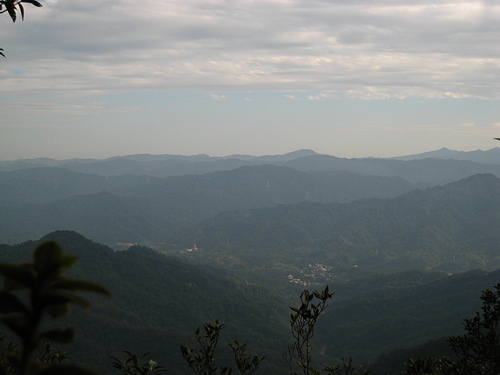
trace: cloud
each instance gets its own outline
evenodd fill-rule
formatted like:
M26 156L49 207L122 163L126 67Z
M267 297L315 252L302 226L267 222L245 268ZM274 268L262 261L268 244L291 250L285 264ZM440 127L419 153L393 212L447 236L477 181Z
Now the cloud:
M332 92L320 92L320 93L308 95L307 98L308 100L317 101L328 99L334 99L339 97L338 93Z
M213 100L218 101L223 101L228 99L225 95L213 94L210 95Z
M423 98L472 97L495 99L500 97L497 83L500 76L500 51L497 44L500 31L500 4L494 1L385 1L259 0L195 0L184 2L169 0L101 0L98 6L86 0L46 1L43 8L26 7L26 21L13 24L6 17L2 17L2 46L9 57L2 63L0 95L62 94L70 92L104 93L146 91L255 91L259 90L320 92L309 96L311 100L334 98L342 95L350 98L373 99L419 97Z

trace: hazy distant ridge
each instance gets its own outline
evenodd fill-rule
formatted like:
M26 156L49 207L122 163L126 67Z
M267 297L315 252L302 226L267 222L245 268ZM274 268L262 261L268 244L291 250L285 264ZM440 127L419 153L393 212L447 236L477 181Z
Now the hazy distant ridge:
M281 204L291 204L303 201L326 202L346 202L361 198L378 197L394 197L417 187L401 178L365 176L348 172L301 172L291 168L268 165L246 166L228 171L221 171L203 175L174 176L165 178L127 175L106 177L93 174L78 173L61 168L42 168L26 169L0 173L0 241L10 243L26 240L57 229L72 229L103 243L157 241L184 225L212 217L224 211L271 207Z
M105 159L79 159L57 160L47 158L27 159L0 162L0 171L10 171L20 169L43 167L59 167L83 173L113 176L129 174L162 177L192 174L204 174L218 171L234 169L243 166L252 166L266 164L271 164L279 166L292 163L298 160L316 158L329 158L343 161L345 170L353 170L352 165L363 163L369 168L361 173L378 174L369 170L373 164L388 163L398 160L404 161L430 158L459 160L479 163L500 165L500 148L495 148L487 151L476 151L466 152L443 149L421 154L397 157L391 159L371 158L353 159L341 158L317 153L311 150L300 150L281 155L252 156L248 155L233 155L222 157L213 157L206 155L155 155L143 154L139 155L117 156ZM485 170L489 167L483 167L483 170L476 170L475 173L497 173L493 170Z
M187 245L194 243L205 250L194 253L190 256L207 260L217 259L222 263L245 264L249 267L262 267L284 269L284 264L288 264L290 269L316 262L331 265L338 275L344 272L350 277L360 273L396 271L415 267L456 272L480 267L491 269L499 267L498 246L500 235L498 229L500 206L500 179L490 174L481 174L442 186L409 192L397 198L360 200L345 204L333 204L303 203L249 211L226 212L182 232L169 242Z
M500 148L498 147L484 151L483 150L465 151L461 151L451 150L447 148L442 148L438 150L417 154L395 157L391 159L404 160L413 160L429 158L446 159L465 160L489 164L500 164Z

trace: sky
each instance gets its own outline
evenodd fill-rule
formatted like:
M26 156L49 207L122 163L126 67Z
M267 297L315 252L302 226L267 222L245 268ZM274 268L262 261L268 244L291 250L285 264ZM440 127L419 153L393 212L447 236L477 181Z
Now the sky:
M430 151L445 147L456 150L485 150L500 146L493 138L500 137L500 5L499 1L351 0L45 0L41 9L25 3L25 19L12 22L7 13L0 14L0 44L7 58L0 57L0 161L40 157L61 158L102 158L143 153L224 156L234 154L271 155L306 149L340 157L389 157Z

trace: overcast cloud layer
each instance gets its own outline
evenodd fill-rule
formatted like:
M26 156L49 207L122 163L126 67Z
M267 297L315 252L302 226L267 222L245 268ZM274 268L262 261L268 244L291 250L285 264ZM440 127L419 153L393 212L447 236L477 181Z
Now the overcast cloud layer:
M316 0L236 1L192 0L188 1L136 0L61 0L45 2L45 8L39 9L26 5L26 21L12 26L6 16L2 17L2 39L11 60L16 60L16 68L7 62L2 70L2 93L82 89L93 91L153 90L323 90L356 98L417 97L465 97L498 98L500 18L500 4L496 1L320 1ZM7 79L12 69L21 70L11 79Z
M5 13L0 15L1 45L8 57L0 62L0 96L4 102L4 118L50 109L53 114L77 115L89 111L112 111L91 98L97 95L144 92L208 92L214 100L226 99L222 93L264 91L283 92L290 99L296 99L296 92L304 92L304 100L352 99L371 100L415 98L419 99L472 98L491 101L500 99L500 3L496 1L367 0L363 1L328 0L186 0L46 0L40 9L27 4L25 21L13 24Z

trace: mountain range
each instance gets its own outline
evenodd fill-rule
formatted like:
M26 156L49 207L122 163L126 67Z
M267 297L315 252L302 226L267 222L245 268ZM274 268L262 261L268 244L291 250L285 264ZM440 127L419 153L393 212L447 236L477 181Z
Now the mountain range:
M112 374L110 355L120 356L121 351L128 350L138 354L150 352L149 356L168 368L171 374L189 374L190 370L180 357L179 344L196 345L194 331L205 323L218 320L227 326L222 333L216 356L222 363L231 363L227 344L235 339L248 343L248 352L267 357L261 367L261 372L282 375L289 373L282 356L292 339L288 327L288 306L296 306L301 288L282 288L277 285L264 284L223 269L194 264L142 247L135 246L126 251L117 252L71 231L57 231L37 240L14 245L0 245L0 259L5 262L18 262L27 260L37 243L49 240L57 241L67 253L79 256L80 262L69 272L72 277L89 279L107 286L111 291L112 297L91 297L92 307L85 311L76 309L63 323L77 328L75 343L61 348L69 352L71 361L84 363L103 375ZM357 278L347 282L337 281L330 283L330 290L336 293L319 321L313 343L313 356L318 364L332 363L342 357L353 357L358 364L367 364L385 354L385 361L392 350L405 348L447 335L462 333L462 318L471 316L480 308L479 291L492 287L500 278L500 271L487 272L478 270L450 276L442 272L414 270L391 274ZM399 362L390 365L403 365Z
M37 159L0 162L0 255L0 261L18 262L26 259L39 241L54 240L82 259L71 275L100 282L112 290L112 299L92 297L93 310L75 312L67 322L79 328L76 342L68 349L75 360L93 365L101 374L112 373L109 358L123 351L148 352L174 374L186 374L190 371L181 361L178 349L180 343L194 344L195 329L216 318L226 324L223 341L249 341L249 352L267 356L262 373L287 374L282 354L290 340L288 307L297 303L301 289L322 289L327 283L335 294L326 312L321 317L315 339L314 355L320 363L330 363L352 355L357 363L377 363L380 368L391 368L403 353L426 352L412 347L451 334L461 333L461 320L478 312L480 291L500 281L499 225L500 221L500 149L459 153L448 149L391 159L348 159L302 150L287 154L257 157L242 154L226 157L159 155L136 155L97 160L67 160ZM221 361L230 361L226 344L218 354ZM392 351L400 349L391 362Z
M233 155L225 157L212 157L205 155L186 156L182 155L134 155L114 157L106 159L81 159L57 160L45 158L31 159L24 159L0 162L0 171L9 171L28 168L49 167L58 167L82 173L103 175L101 176L141 175L153 177L165 177L178 175L201 174L234 169L244 166L254 166L267 164L295 167L305 171L318 170L342 170L372 175L395 176L400 176L412 182L427 183L445 183L477 173L493 173L500 176L500 147L485 151L481 150L466 152L443 149L427 153L386 159L376 158L346 159L317 153L311 150L300 150L281 155L256 156L244 155ZM431 163L421 164L419 160L430 159L439 160L439 164ZM421 166L429 170L425 173L411 173ZM403 163L409 160L413 163Z
M162 179L136 176L124 176L108 177L82 174L58 168L39 168L0 173L0 237L4 243L13 243L30 239L58 229L69 229L78 231L96 240L109 244L121 242L161 242L172 233L182 227L214 216L225 211L249 209L296 203L306 200L321 202L344 202L367 197L394 197L416 187L402 179L359 175L347 172L300 172L290 168L263 165L201 175L176 176Z
M307 202L324 203L346 203L365 198L392 198L413 190L451 182L479 173L489 173L500 177L500 164L482 164L465 160L424 159L407 161L383 159L342 159L326 155L320 155L309 149L283 155L256 157L236 155L225 158L212 158L204 155L190 156L160 155L138 155L100 160L80 160L58 161L50 159L39 159L0 163L0 201L0 241L7 243L14 243L41 236L45 233L60 229L75 230L93 239L117 247L119 243L140 243L152 246L166 241L181 229L214 217L224 212L254 209ZM179 169L167 173L163 168L167 164ZM154 177L154 170L159 174L178 174L170 177ZM195 171L213 171L202 174L190 174ZM489 155L499 150L480 151ZM210 167L198 169L199 162ZM228 163L220 170L221 163Z
M465 160L488 164L498 164L500 159L500 150L498 147L485 151L480 150L468 151L469 152L463 151L451 150L445 147L438 150L416 154L396 157L393 159L404 160L412 160L430 158L446 159Z
M363 199L348 203L331 203L327 204L307 202L253 210L225 212L196 225L183 229L167 241L172 249L184 249L193 243L197 244L198 251L181 253L186 257L237 268L273 270L283 278L287 272L303 280L311 279L311 264L319 263L331 268L327 273L333 278L380 272L393 272L411 268L434 269L449 272L457 272L477 268L495 269L500 266L500 255L498 251L500 214L500 180L492 174L473 176L447 185L409 192L395 198L375 199Z

